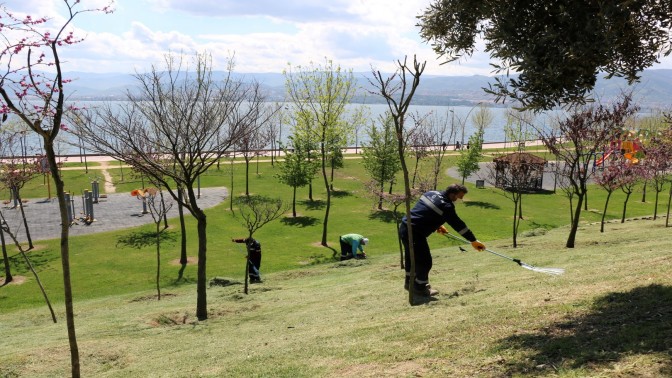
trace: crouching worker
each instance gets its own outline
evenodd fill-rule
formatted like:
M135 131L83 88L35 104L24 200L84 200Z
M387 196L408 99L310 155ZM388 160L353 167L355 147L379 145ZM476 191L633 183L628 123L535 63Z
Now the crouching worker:
M423 194L410 212L415 260L415 282L410 286L411 265L409 249L408 221L405 215L398 230L405 250L405 261L406 277L404 286L406 290L412 289L415 294L427 297L438 294L436 290L432 289L429 284L429 273L432 267L432 258L427 239L434 231L443 234L447 233L447 229L442 224L447 223L460 235L471 242L472 247L479 251L485 250L485 245L478 241L472 232L462 220L457 215L454 202L463 198L468 191L465 186L458 184L452 184L444 191L430 191Z
M249 267L248 271L250 283L260 283L261 281L260 271L261 259L261 247L260 243L256 240L252 238L248 238L242 239L232 239L233 242L240 243L245 243L247 250L247 258L249 262Z
M362 246L368 244L369 240L361 235L357 234L348 234L340 236L341 261L351 259L353 258L358 259L365 259L366 255ZM358 249L361 253L357 253Z

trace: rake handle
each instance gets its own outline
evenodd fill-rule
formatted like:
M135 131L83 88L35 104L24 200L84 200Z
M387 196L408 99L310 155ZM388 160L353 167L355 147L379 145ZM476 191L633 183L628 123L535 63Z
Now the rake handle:
M497 256L507 259L516 263L522 266L522 264L521 260L510 257L491 250L487 248L484 250L486 251ZM469 241L460 237L453 235L449 233L447 233L442 235L453 238L454 239L465 243L469 243Z

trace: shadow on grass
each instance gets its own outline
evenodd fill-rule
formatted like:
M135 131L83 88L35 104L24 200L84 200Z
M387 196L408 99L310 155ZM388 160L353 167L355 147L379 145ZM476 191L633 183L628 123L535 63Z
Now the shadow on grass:
M489 202L475 201L467 201L469 202L464 202L465 207L479 207L485 209L490 209L499 210L500 208L499 206Z
M49 250L37 250L25 251L32 266L38 271L43 270L38 268L50 266L54 262L60 260L60 255ZM31 272L26 263L23 257L19 252L16 255L8 257L12 275L25 275ZM4 264L2 264L2 258L0 255L0 266L4 275Z
M502 340L498 347L502 349L518 349L530 356L511 365L506 376L513 376L534 373L555 373L558 367L573 368L608 366L618 362L621 358L638 354L660 354L669 356L672 344L672 287L655 284L636 288L628 292L615 292L596 299L591 312L556 323L534 333L514 335ZM659 366L661 376L672 376L672 360L668 359Z
M312 200L314 201L307 200L303 200L298 202L303 206L304 206L309 210L319 210L323 209L326 205L326 202L321 200Z
M395 223L395 221L394 212L390 210L375 210L369 214L369 219L372 220L376 220L381 221L387 223ZM398 216L403 216L403 213Z
M335 198L341 198L351 196L351 195L348 191L338 190L333 190L332 192L332 196Z
M122 247L129 247L139 249L150 246L156 245L156 233L153 231L139 231L118 237L116 245L117 248ZM162 245L165 242L175 242L177 237L176 233L168 231L165 231L160 234L160 241Z
M313 226L319 224L319 219L312 217L296 216L298 217L286 217L279 220L284 224L290 226L304 227L308 227Z

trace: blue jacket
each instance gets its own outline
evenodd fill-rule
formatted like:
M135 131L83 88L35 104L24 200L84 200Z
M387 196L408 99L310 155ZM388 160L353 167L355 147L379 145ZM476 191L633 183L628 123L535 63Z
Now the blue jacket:
M464 238L470 241L474 241L477 239L464 222L460 219L455 210L455 206L451 200L438 191L430 191L423 194L415 205L411 210L411 222L413 229L414 235L421 235L427 237L437 230L442 224L447 223ZM407 220L406 215L401 220L405 226Z

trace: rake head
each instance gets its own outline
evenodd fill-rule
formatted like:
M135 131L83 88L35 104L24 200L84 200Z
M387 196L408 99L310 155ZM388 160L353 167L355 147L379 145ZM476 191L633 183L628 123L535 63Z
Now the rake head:
M533 271L541 273L550 274L548 275L558 276L564 274L565 270L561 268L550 268L536 267L519 261L519 265L524 268Z

